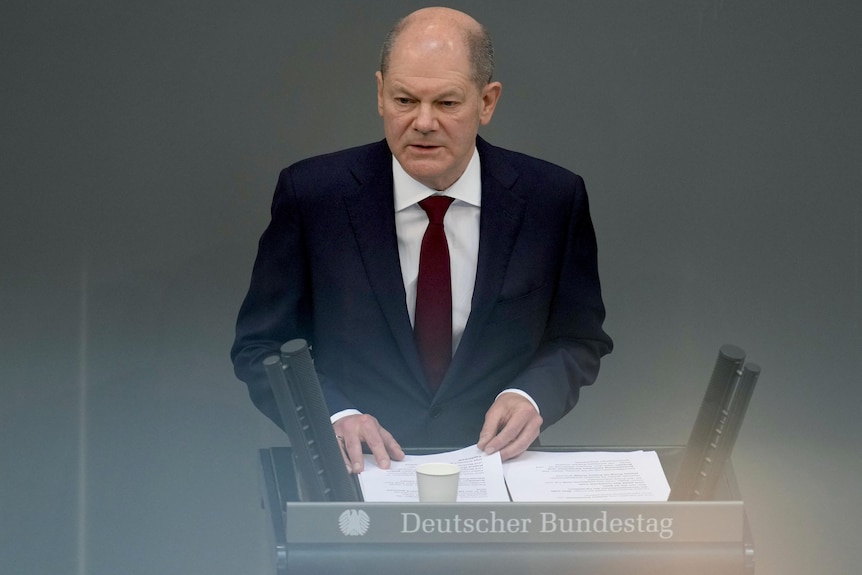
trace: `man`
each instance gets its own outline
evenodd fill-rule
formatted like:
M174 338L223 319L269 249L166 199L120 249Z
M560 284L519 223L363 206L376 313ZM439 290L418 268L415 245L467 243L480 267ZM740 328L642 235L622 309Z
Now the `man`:
M602 355L610 352L613 344L601 327L604 317L597 270L595 240L582 179L560 167L492 146L477 136L479 126L490 122L503 87L492 79L493 50L485 29L468 15L442 7L416 11L397 24L385 41L377 81L378 109L384 123L385 141L299 162L281 173L272 206L272 221L261 238L249 291L240 311L232 354L237 375L248 383L251 399L268 417L281 424L260 363L286 340L299 337L308 339L337 435L343 438L348 465L361 472L363 444L383 469L404 456L400 445L455 447L476 443L488 453L499 451L504 460L518 455L537 439L541 429L561 419L577 402L579 387L594 382ZM445 204L438 216L432 215L431 203ZM425 232L437 248L424 248Z

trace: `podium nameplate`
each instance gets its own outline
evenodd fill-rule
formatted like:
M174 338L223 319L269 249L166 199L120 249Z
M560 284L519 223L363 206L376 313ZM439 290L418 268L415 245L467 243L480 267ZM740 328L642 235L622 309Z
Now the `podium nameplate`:
M388 544L447 543L692 543L743 542L744 511L742 501L711 501L705 502L618 503L470 503L450 504L428 503L367 503L361 502L325 503L287 502L285 514L286 540L292 544L318 544L384 543Z

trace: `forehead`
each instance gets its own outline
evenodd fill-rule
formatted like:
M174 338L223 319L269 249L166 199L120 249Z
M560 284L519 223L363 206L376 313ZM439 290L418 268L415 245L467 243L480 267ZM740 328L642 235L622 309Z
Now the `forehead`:
M394 77L404 77L437 79L455 81L470 80L472 73L472 67L467 46L463 35L450 29L442 29L432 26L418 30L405 30L397 39L390 54L387 75Z

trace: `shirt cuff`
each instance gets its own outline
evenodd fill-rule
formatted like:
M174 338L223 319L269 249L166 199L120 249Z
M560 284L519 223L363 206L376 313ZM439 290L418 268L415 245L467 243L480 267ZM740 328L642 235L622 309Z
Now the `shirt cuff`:
M360 411L356 409L346 409L333 414L330 418L331 424L335 424L339 420L345 417L352 415L361 415Z
M514 393L519 395L523 397L529 401L536 410L539 415L541 415L541 413L538 406L531 396L522 390L513 388L502 391L497 397L498 398L502 395L506 393Z

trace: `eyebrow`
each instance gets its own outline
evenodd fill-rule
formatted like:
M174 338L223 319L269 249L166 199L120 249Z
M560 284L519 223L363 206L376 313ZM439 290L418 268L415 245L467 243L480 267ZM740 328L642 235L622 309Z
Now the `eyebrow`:
M451 99L462 99L464 96L462 91L457 88L449 88L431 98L437 101ZM398 82L393 82L391 90L396 93L401 93L413 99L418 99L414 93L404 85Z

